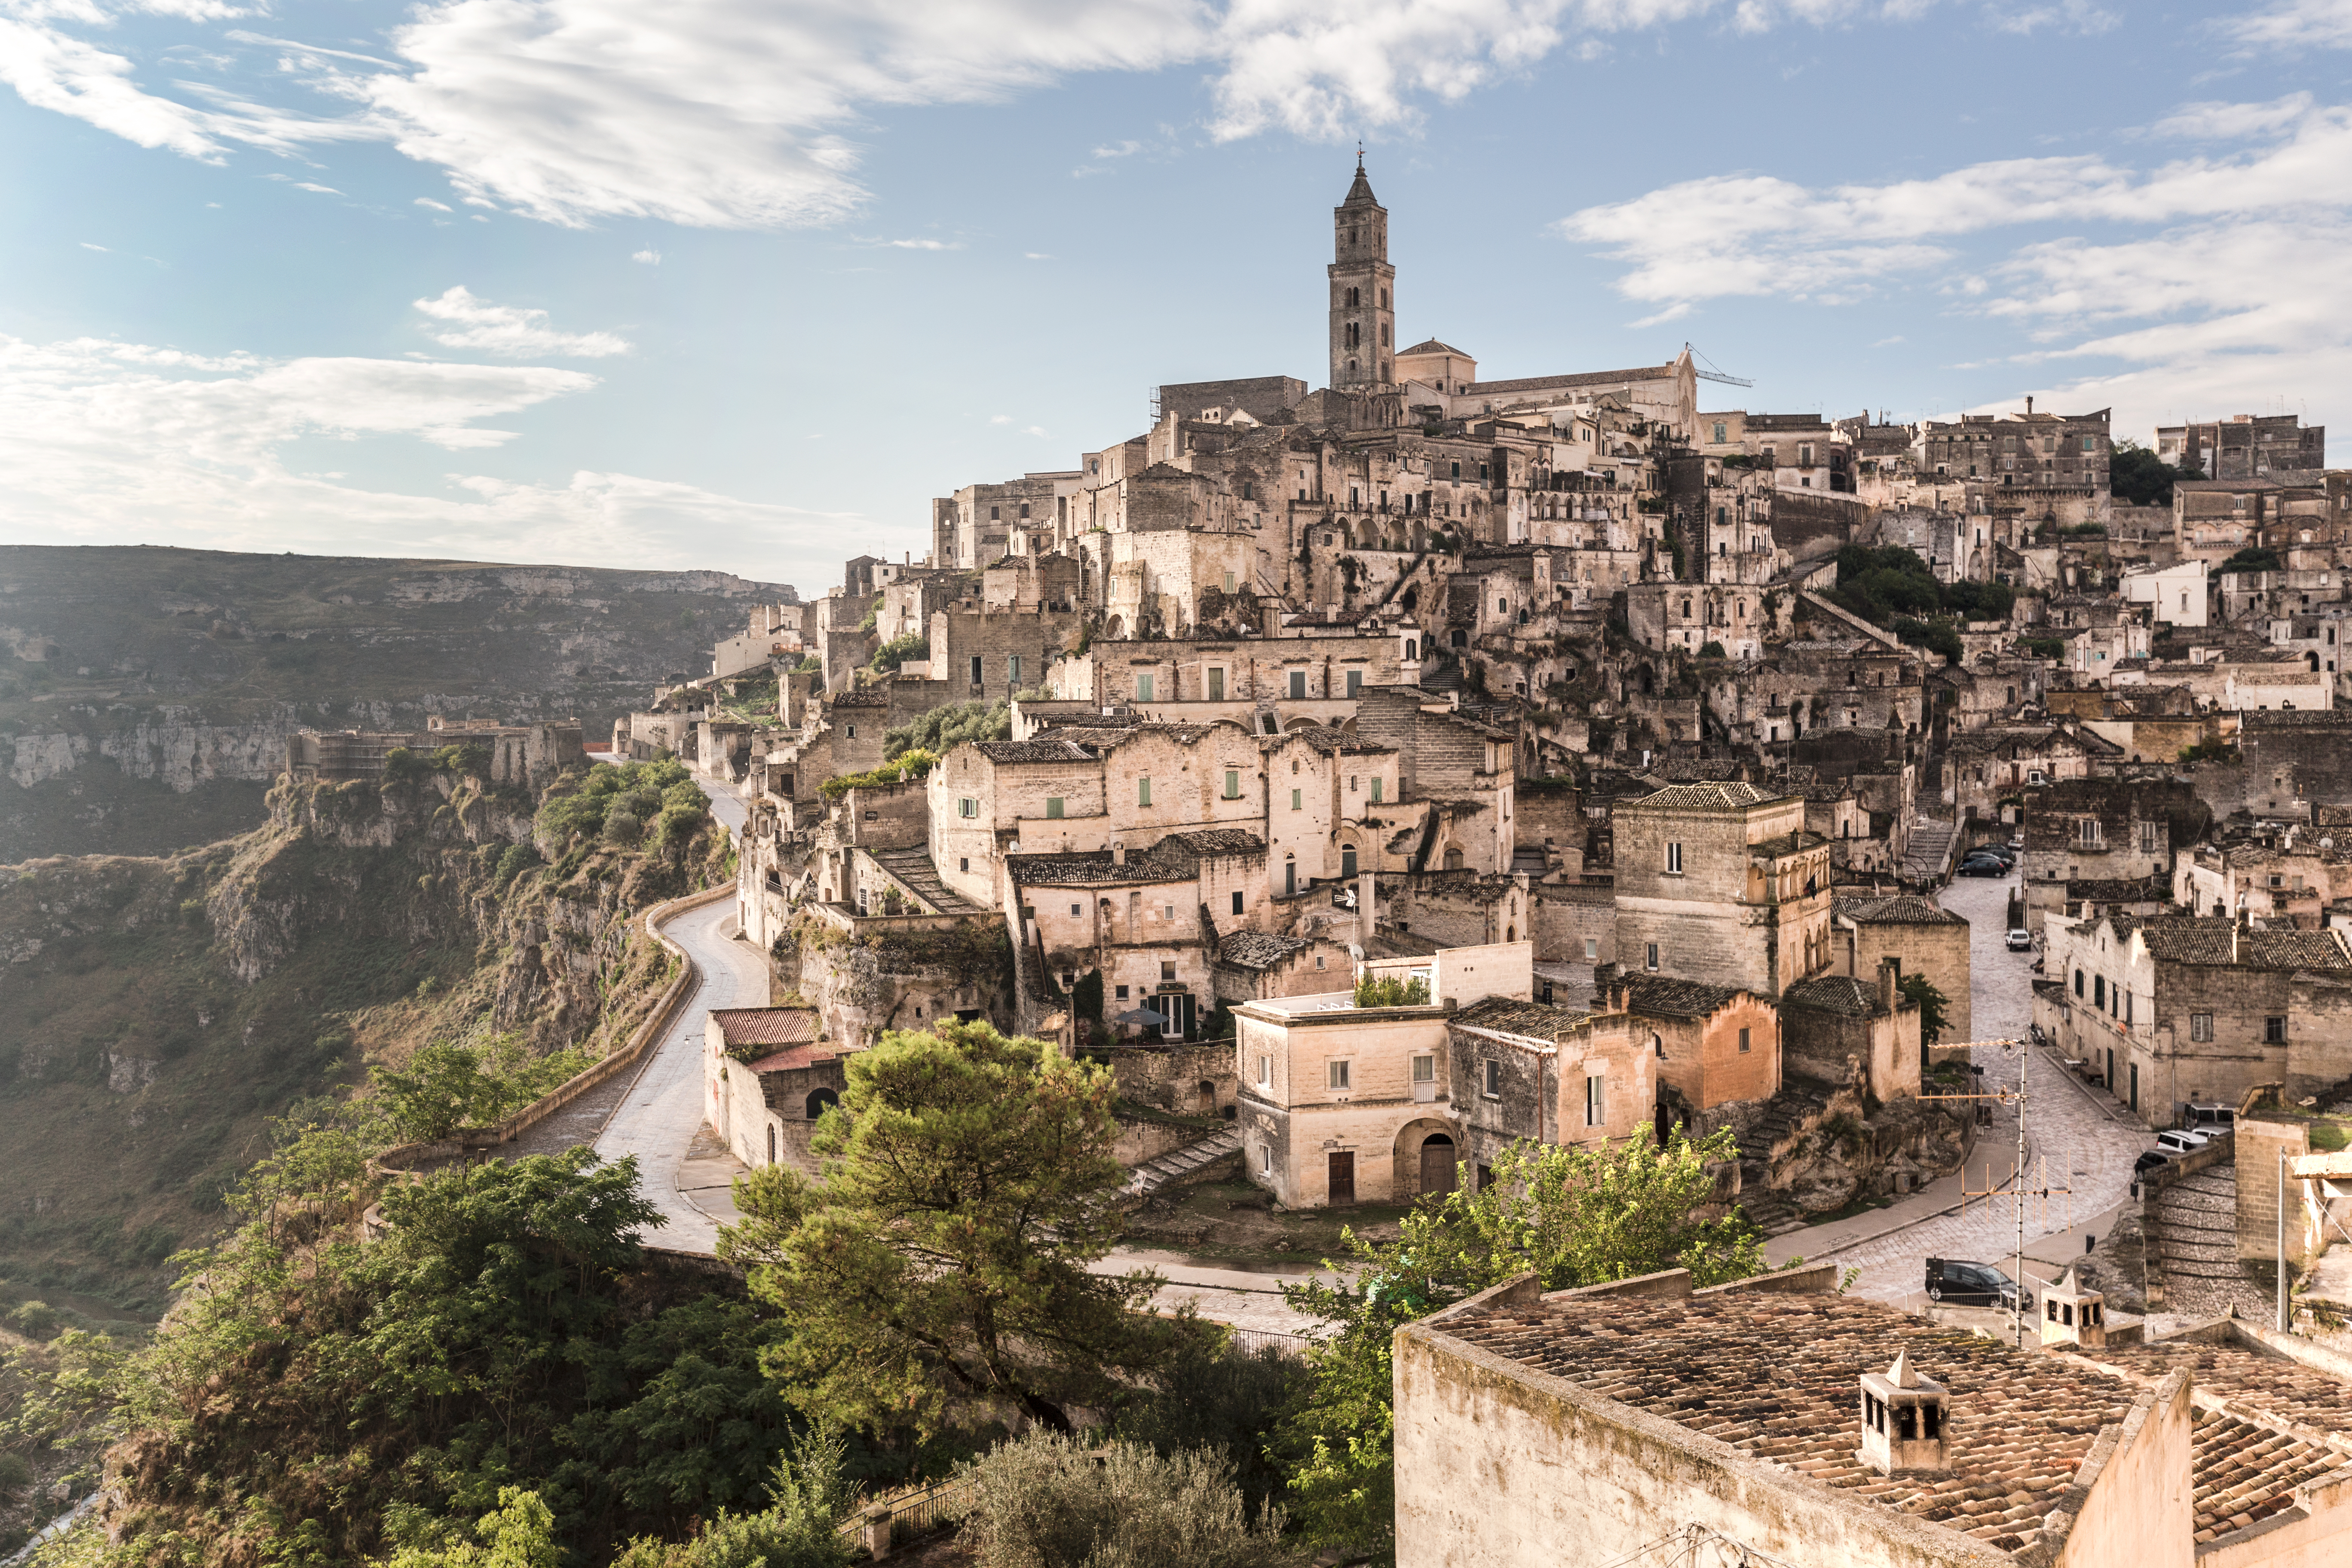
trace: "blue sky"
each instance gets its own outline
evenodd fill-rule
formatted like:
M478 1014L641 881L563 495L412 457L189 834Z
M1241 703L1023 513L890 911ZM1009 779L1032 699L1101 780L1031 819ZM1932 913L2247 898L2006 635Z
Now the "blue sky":
M244 5L232 0L0 0L0 538L726 569L824 591L846 554L924 549L929 499L969 481L1054 468L1142 428L1158 382L1280 372L1322 382L1322 263L1360 136L1391 224L1401 331L1467 348L1490 377L1658 362L1687 342L1755 389L1719 388L1727 406L1934 417L2040 395L2057 407L2116 409L2118 433L2147 440L2158 421L2286 410L2327 423L2347 387L2352 296L2341 284L2352 198L2352 0L2269 0L2241 10L2137 10L2094 0L1977 4L1627 0L898 0L888 5L560 0Z

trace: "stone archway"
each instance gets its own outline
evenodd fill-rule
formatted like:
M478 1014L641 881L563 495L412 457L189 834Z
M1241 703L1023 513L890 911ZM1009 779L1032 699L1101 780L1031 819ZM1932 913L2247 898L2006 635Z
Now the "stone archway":
M1404 1202L1420 1195L1453 1190L1458 1175L1454 1167L1465 1155L1453 1122L1434 1118L1420 1118L1407 1123L1396 1135L1393 1146L1392 1194L1396 1202ZM1424 1185L1424 1172L1433 1163L1437 1168L1433 1176L1442 1173L1444 1186ZM1425 1162L1424 1150L1434 1142L1436 1150Z

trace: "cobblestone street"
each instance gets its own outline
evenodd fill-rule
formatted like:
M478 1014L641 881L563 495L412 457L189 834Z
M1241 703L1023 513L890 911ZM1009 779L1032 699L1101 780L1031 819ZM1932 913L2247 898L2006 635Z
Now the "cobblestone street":
M1999 1105L1990 1126L1980 1130L1964 1178L1948 1177L1887 1209L1777 1237L1766 1249L1776 1263L1794 1255L1860 1268L1853 1293L1892 1300L1923 1300L1925 1261L1930 1256L1989 1262L2008 1270L2017 1242L2017 1211L2011 1200L1969 1199L1960 1213L1962 1188L1979 1193L1988 1184L2005 1184L2015 1159L2018 1123L2014 1106ZM2068 1075L2054 1052L2034 1048L2028 1074L2028 1185L2038 1185L2039 1161L2046 1158L2050 1187L2073 1189L2072 1197L2030 1198L2026 1212L2027 1268L2036 1279L2055 1276L2059 1258L2082 1252L2081 1234L2097 1233L2127 1201L2133 1161L2154 1142L2109 1096ZM2033 952L2011 952L2005 947L2007 898L2017 883L2009 879L1958 879L1938 901L1971 921L1971 999L1977 1039L2024 1038L2031 1020ZM2016 1087L2019 1064L2015 1051L1986 1045L1972 1054L1986 1089Z

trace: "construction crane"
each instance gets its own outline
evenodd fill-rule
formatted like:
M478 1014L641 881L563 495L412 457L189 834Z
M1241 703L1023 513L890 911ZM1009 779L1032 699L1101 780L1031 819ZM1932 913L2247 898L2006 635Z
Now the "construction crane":
M1756 384L1750 379L1738 377L1711 369L1700 369L1694 365L1694 373L1698 378L1722 384L1744 387L1751 387ZM1700 357L1693 345L1686 341L1685 350L1696 357Z

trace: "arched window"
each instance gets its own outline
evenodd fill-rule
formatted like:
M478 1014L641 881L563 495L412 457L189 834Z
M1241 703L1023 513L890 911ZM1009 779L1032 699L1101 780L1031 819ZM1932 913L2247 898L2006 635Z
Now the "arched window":
M807 1120L815 1121L823 1115L826 1108L838 1104L838 1094L831 1088L818 1088L807 1096L805 1103L805 1116Z
M1343 879L1353 879L1359 875L1359 863L1357 848L1349 844L1342 848L1340 871Z

